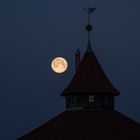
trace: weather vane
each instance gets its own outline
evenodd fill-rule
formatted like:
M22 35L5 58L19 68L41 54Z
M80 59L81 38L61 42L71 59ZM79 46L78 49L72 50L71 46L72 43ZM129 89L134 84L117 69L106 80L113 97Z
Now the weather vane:
M90 42L90 33L92 29L92 25L90 23L90 16L96 9L96 7L90 7L88 3L88 8L84 8L85 11L86 9L88 16L88 24L86 25L86 29L88 32L88 39Z

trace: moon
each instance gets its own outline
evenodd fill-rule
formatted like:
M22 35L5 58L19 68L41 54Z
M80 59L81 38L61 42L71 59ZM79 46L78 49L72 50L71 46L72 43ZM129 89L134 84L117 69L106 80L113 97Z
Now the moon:
M51 63L51 67L54 72L58 73L62 73L66 71L68 67L68 63L67 63L66 59L65 59L62 57L56 57L56 59L55 57Z

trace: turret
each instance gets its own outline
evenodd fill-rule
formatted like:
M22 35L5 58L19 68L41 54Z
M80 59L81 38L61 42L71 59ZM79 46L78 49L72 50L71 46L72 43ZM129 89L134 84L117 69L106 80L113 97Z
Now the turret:
M76 70L75 74L69 84L65 89L61 95L66 97L66 109L68 110L87 109L92 109L96 108L105 109L114 109L115 106L114 99L115 96L119 95L119 92L114 87L109 80L104 72L97 59L96 56L92 50L92 47L90 39L90 34L92 30L92 27L89 22L90 20L90 16L91 12L95 11L96 8L89 8L88 11L88 23L86 27L86 31L88 32L88 39L87 48L81 61L80 54L79 48L76 52L75 59Z

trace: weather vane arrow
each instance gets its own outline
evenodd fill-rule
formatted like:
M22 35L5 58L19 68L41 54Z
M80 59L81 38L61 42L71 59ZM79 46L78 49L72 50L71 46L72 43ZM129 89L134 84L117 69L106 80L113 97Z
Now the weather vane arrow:
M96 10L96 7L91 7L93 8L88 8L88 12L89 14Z
M88 24L90 24L90 14L94 12L96 9L96 7L89 7L89 6L88 4L88 8L84 8L85 11L86 9L88 16Z

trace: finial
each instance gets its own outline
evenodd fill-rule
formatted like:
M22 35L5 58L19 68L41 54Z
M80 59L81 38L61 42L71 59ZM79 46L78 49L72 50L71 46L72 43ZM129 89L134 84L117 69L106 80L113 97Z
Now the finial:
M88 32L88 38L90 41L90 33L92 30L92 25L90 23L90 16L96 9L96 7L90 7L88 4L88 8L86 8L88 16L88 24L86 25L86 29Z
M87 11L88 17L88 24L86 25L86 29L88 32L88 44L87 51L91 51L92 50L91 46L90 37L90 33L92 30L92 25L90 23L90 16L96 9L96 7L90 7L88 3L88 8L83 8Z

